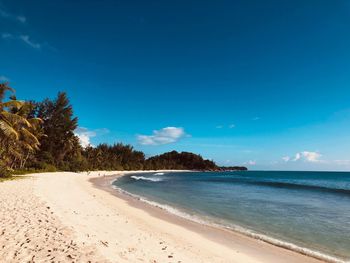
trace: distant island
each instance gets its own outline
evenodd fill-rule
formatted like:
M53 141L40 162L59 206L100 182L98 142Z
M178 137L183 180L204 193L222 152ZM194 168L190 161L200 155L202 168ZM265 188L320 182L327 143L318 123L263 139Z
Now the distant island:
M219 170L222 171L247 171L248 169L247 167L243 166L223 166L219 167Z
M214 161L210 160L203 159L200 155L188 152L182 152L180 153L176 151L173 151L152 157L151 157L145 161L144 169L153 169L157 170L168 169L181 169L188 170L211 171L226 171L243 170L247 170L247 168L238 166L228 167L221 167L217 165Z

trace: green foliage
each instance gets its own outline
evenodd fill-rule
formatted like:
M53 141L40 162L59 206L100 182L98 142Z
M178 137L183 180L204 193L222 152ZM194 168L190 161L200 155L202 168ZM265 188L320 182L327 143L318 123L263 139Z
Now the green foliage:
M48 99L36 104L36 106L32 113L36 117L40 118L44 120L42 127L45 137L42 138L40 150L37 152L36 157L37 161L46 163L54 166L61 170L76 170L77 165L75 159L80 157L81 149L78 139L74 134L74 131L77 127L78 119L73 116L73 109L66 94L67 93L58 93L57 98L53 101Z
M146 159L144 153L134 150L132 146L119 143L113 145L101 144L96 147L89 146L82 151L82 153L86 160L85 166L80 168L84 170L162 170L166 169L189 170L217 170L219 169L213 161L205 160L199 155L187 152L177 153L179 152L174 151Z
M81 146L78 138L74 133L78 125L78 119L74 116L72 107L66 93L59 93L54 100L46 99L41 102L28 102L18 101L13 95L8 102L3 102L6 91L14 91L6 84L0 84L0 178L11 174L23 174L37 172L54 172L58 170L67 171L108 170L145 170L174 169L197 170L219 170L225 168L219 168L213 161L205 160L199 155L187 152L169 152L146 159L143 152L135 150L132 146L119 143L113 145L101 144L96 147L89 146L85 148Z
M0 164L0 178L4 178L12 176L11 175L10 171L4 166Z
M38 118L31 118L29 115L33 106L28 102L18 101L15 96L10 96L10 100L4 103L5 93L8 91L13 92L13 89L9 87L7 83L0 83L0 161L6 170L10 170L24 167L27 161L39 148L40 143L39 141L40 135L39 131L42 120Z
M224 166L220 167L220 170L223 171L244 171L248 170L247 167L241 166Z
M56 167L53 166L49 164L44 164L42 168L40 169L36 168L32 168L18 169L11 172L11 175L22 175L36 173L52 172L56 172L57 171Z
M179 153L176 151L172 151L167 153L166 153L152 157L146 160L145 165L145 169L149 170L150 169L154 170L171 169L196 170L218 170L217 166L214 162L209 160L205 160L199 155L188 152L183 152Z
M120 143L112 145L101 144L94 148L90 146L85 148L82 152L83 155L86 160L84 170L142 170L144 165L145 158L144 153L134 150L132 146L128 145L124 145Z
M39 171L46 172L56 172L57 170L57 169L54 165L45 163L42 163L40 169L38 169Z
M9 176L7 177L0 177L0 183L5 181L16 180L26 178L23 176Z

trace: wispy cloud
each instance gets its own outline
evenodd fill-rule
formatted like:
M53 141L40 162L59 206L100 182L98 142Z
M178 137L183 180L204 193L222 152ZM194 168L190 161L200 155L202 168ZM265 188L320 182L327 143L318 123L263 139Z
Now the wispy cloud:
M0 82L8 82L9 80L10 79L5 76L1 75L0 76Z
M254 121L256 121L262 119L259 117L255 117L251 119Z
M83 127L79 127L75 130L75 134L79 139L79 141L82 147L93 146L95 146L91 144L91 138L93 138L97 136L105 134L109 132L109 130L104 128L104 129L89 130L88 128Z
M350 160L334 160L334 163L340 165L350 165Z
M21 15L16 15L6 11L2 8L0 6L0 17L7 19L16 21L22 23L26 23L27 20L25 16Z
M234 128L237 126L234 124L229 124L228 126L224 125L218 125L214 128L218 129L222 129L226 127L228 127L230 129Z
M318 153L319 152L305 151L301 151L303 152L298 152L293 156L295 157L285 156L281 158L286 162L293 161L293 162L300 161L313 162L311 163L321 162L320 158L322 157L322 154Z
M245 161L244 165L249 165L253 166L256 165L256 161L254 160L250 160L246 162Z
M316 163L322 165L335 165L339 167L343 167L349 169L350 167L350 159L344 159L328 160L322 159L323 155L318 152L304 151L303 152L299 152L297 153L293 156L286 156L282 157L282 160L287 163L288 162L297 162Z
M44 46L54 51L56 51L56 49L45 42L46 43L40 43L32 39L32 37L27 34L14 34L5 32L1 34L1 38L5 40L17 40L21 41L30 47L38 50L42 48ZM5 8L1 6L1 2L0 4L0 18L2 18L10 20L14 20L24 24L27 22L27 18L25 16L21 15L16 15L7 11L6 10Z
M286 162L290 161L291 158L289 156L286 156L282 157L282 161L283 160Z
M20 35L19 38L20 39L25 43L31 47L36 49L40 49L42 45L33 41L33 39L32 41L28 35Z
M10 39L14 38L12 34L8 33L2 33L1 36L2 39Z
M38 50L41 49L42 45L43 44L38 43L35 41L33 41L29 35L19 35L17 36L10 33L2 33L1 36L2 39L7 40L17 40L21 41L30 47Z
M26 23L26 19L27 20L25 16L20 16L22 15L16 17L18 21L23 22L21 23Z
M137 135L137 139L140 144L143 145L161 145L168 144L176 142L185 136L187 135L182 127L166 127L159 130L154 130L152 135Z

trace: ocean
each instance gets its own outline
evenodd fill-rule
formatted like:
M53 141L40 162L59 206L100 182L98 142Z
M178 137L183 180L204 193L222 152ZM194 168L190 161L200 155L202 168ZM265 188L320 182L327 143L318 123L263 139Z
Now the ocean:
M139 197L144 201L163 208L171 212L198 222L218 226L237 231L258 239L330 261L346 261L350 259L350 173L344 172L297 172L275 171L236 171L232 172L213 172L155 173L133 174L122 177L113 182L114 187Z

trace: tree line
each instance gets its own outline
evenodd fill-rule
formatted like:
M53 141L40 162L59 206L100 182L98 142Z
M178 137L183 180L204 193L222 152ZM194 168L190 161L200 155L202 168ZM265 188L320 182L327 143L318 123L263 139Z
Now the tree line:
M74 131L78 128L78 118L74 116L73 110L66 93L60 92L55 99L46 99L40 102L17 100L14 91L7 83L0 83L0 175L5 176L16 170L51 171L61 170L66 171L109 170L142 170L165 169L212 170L222 170L212 160L205 160L199 155L187 152L178 152L174 151L147 158L143 152L135 150L133 146L120 143L109 145L104 143L96 146L82 147Z

